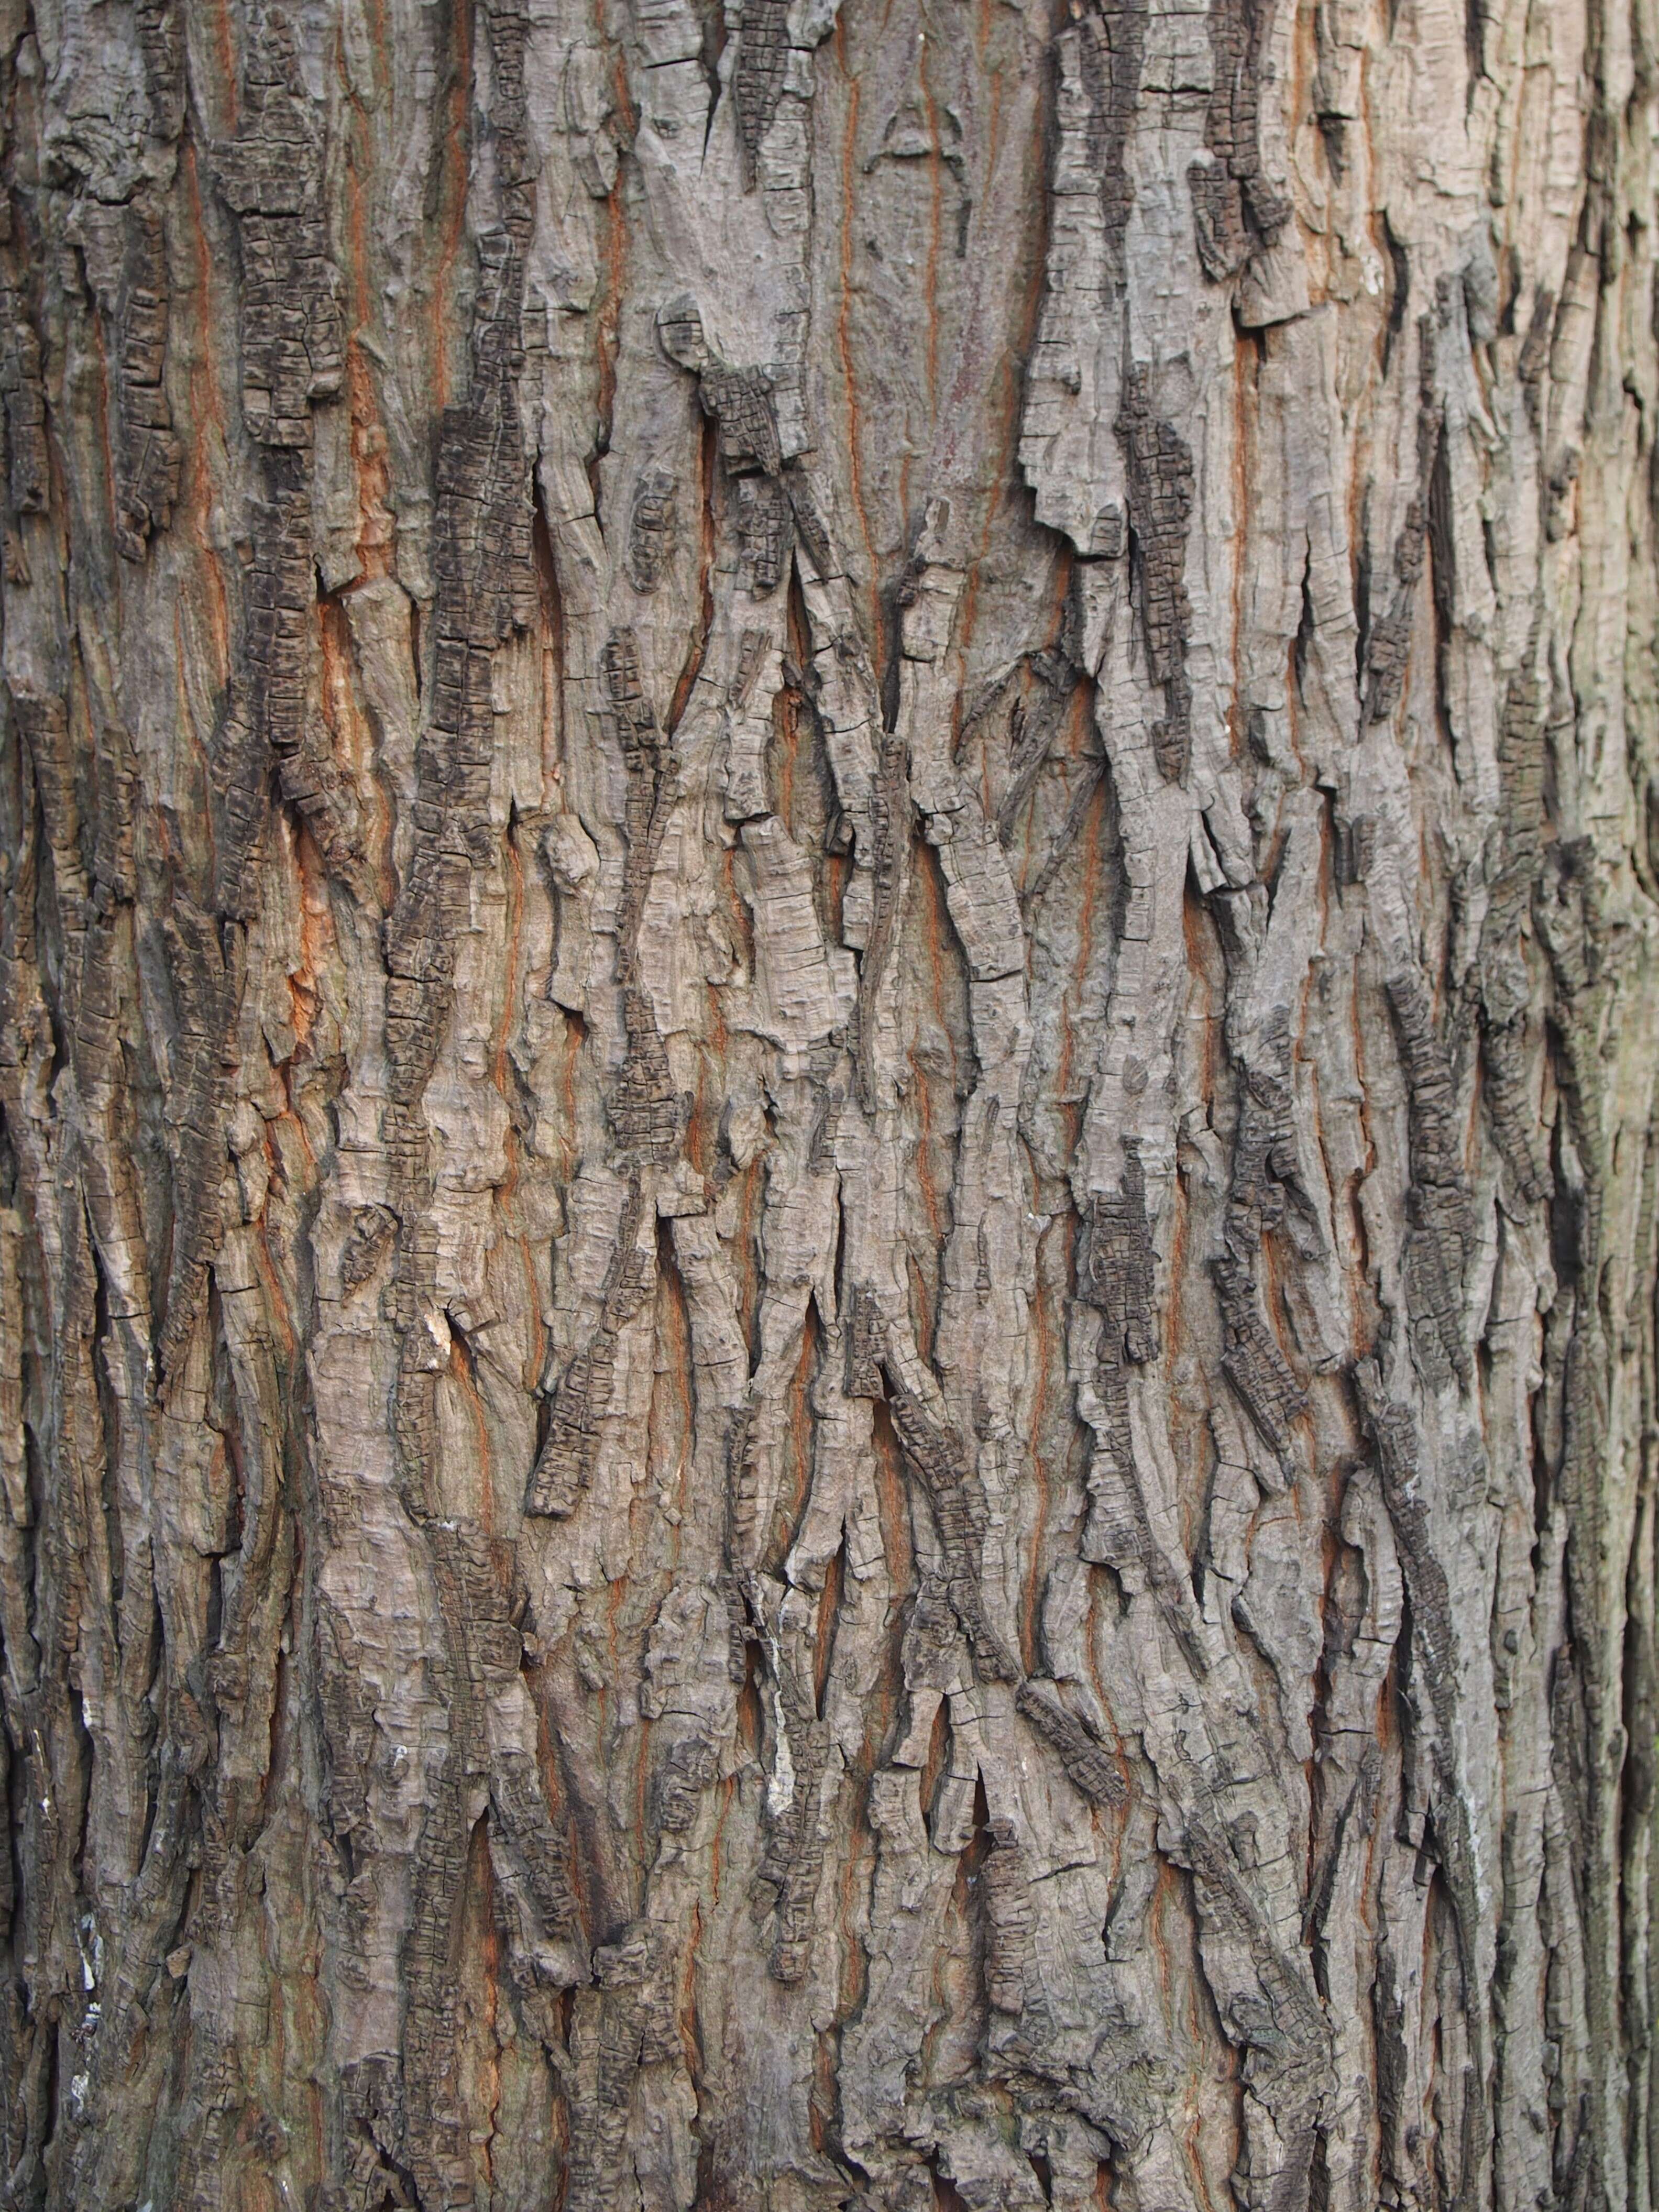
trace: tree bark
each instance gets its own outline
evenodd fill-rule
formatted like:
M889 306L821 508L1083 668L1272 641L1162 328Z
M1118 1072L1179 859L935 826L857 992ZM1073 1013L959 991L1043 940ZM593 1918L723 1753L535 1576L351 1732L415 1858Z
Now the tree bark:
M0 1498L5 2205L686 2212L1640 2207L1659 2201L1652 2075L1659 713L1653 0L0 0L5 524L0 825Z

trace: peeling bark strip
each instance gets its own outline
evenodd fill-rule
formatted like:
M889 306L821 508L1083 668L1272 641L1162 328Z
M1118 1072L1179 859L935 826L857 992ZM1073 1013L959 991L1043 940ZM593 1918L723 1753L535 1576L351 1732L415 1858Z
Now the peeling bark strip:
M642 3L79 1L0 11L0 2197L32 2212L305 2206L311 2212L848 2212L1652 2209L1659 1075L1655 71L1632 0L1465 13L1424 0L1082 0L1066 11L813 0Z

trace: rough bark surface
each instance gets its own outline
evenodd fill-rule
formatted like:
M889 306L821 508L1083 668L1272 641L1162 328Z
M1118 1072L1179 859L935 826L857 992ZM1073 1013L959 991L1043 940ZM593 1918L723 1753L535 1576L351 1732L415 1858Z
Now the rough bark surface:
M1659 2198L1653 2087L1659 772L1654 0L0 0L0 384L5 438L0 818L0 1550L3 2202L16 2208L686 2212L1651 2207Z

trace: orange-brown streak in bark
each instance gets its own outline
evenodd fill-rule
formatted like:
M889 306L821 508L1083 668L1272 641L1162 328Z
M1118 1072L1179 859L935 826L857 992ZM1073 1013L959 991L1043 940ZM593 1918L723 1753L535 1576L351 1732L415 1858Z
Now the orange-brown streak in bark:
M735 856L733 848L726 848L721 855L720 879L726 899L726 911L744 970L751 976L755 970L756 950L750 908L738 888L735 874Z
M744 1681L738 1687L734 1703L738 1743L757 1762L759 1759L762 1734L762 1713L753 1644L747 1647L748 1662ZM730 1789L735 1790L737 1778L729 1778Z
M844 1540L829 1561L816 1613L813 1643L815 1706L820 1717L823 1715L825 1694L833 1653L836 1621L844 1587L845 1549Z
M387 0L368 0L368 11L371 16L370 62L371 69L378 63L377 89L386 82L389 58L392 52L392 27L388 17Z
M377 830L375 843L379 857L379 886L382 902L389 905L393 893L391 854L392 827L390 804L379 778L374 772L372 737L358 697L355 678L355 656L348 619L337 599L322 597L317 603L319 650L322 669L319 698L323 719L331 738L331 751L337 765L347 770L353 788L361 795L366 787L373 794Z
M836 2055L830 2033L819 2033L815 2041L812 2087L808 2101L809 2133L813 2149L822 2156L829 2143L829 2124L836 2108Z
M674 1464L680 1510L684 1510L689 1470L694 1450L695 1431L691 1322L683 1281L672 1255L672 1238L663 1239L665 1259L659 1270L658 1340L663 1349L663 1361L653 1387L650 1424L651 1460L657 1468ZM678 1565L681 1540L679 1528L670 1523L669 1572ZM646 1510L655 1510L656 1485L648 1479L640 1495Z
M838 2050L842 2025L854 2016L865 2001L868 1983L867 1960L856 1926L860 1878L867 1911L868 1873L875 1857L875 1842L867 1820L867 1784L874 1769L885 1721L879 1717L878 1701L871 1698L865 1705L865 1731L853 1770L852 1816L846 1851L836 1889L838 1965L835 2022L820 2039L820 2051ZM835 2068L831 2063L832 2098Z
M545 505L538 494L533 501L532 534L536 568L540 626L541 681L541 722L540 742L544 801L551 806L562 779L564 729L565 629L563 599L558 579L557 561L550 531Z
M937 2079L933 2059L944 2036L969 2010L977 1996L971 1969L980 1938L974 1903L987 1854L988 1813L981 1779L975 1785L973 1833L967 1848L958 1855L951 1893L945 1905L939 1942L934 1948L932 1986L939 2013L924 2033L921 2079L931 2086Z
M772 714L774 736L770 750L776 763L776 787L771 796L774 811L793 837L795 834L793 817L795 771L799 738L799 695L787 683L773 696Z
M321 996L320 971L335 947L335 936L323 862L307 827L302 823L289 828L294 864L299 882L301 915L299 967L288 975L297 1054L302 1052L309 1038Z
M215 40L221 70L227 118L226 137L234 135L240 115L240 82L228 0L213 0Z
M442 153L442 173L448 201L447 220L442 222L441 241L430 294L431 309L429 321L434 409L440 412L449 404L449 360L447 340L451 331L462 325L453 311L453 272L465 235L466 203L470 171L469 121L472 88L471 9L463 5L450 13L456 45Z
M994 377L999 394L998 419L1000 435L994 458L975 457L974 480L999 488L1010 484L1024 400L1024 380L1016 364L1030 360L1045 283L1048 195L1037 195L1040 210L1018 337L994 371L978 339L978 319L982 294L982 272L970 279L969 302L956 375L944 412L945 442L939 454L939 474L951 483L959 475L955 464L958 427L978 420L972 404L977 392ZM969 566L957 629L957 652L963 656L975 632L980 569L988 555L1000 502L1000 492L987 499L976 558ZM1000 70L992 70L987 175L994 174L1000 141L1002 85ZM1069 540L1060 545L1058 558L1062 577L1058 611L1063 618L1071 580L1073 553ZM1031 156L1034 169L1041 162L1042 107L1038 102ZM1000 269L991 270L987 263L1000 307L1006 276ZM939 141L934 134L934 167L937 179ZM935 246L938 230L936 185ZM933 121L930 95L929 120Z
M1161 1854L1146 1919L1165 2019L1174 2027L1172 1996L1173 1967L1165 1920L1177 1891L1178 1877L1175 1866Z
M231 623L223 572L208 526L215 496L209 452L215 439L222 462L227 443L223 398L218 381L216 347L206 341L213 326L231 310L228 301L215 302L215 268L204 224L198 170L193 145L186 140L180 162L191 210L201 318L192 353L190 381L191 434L182 440L189 459L185 478L188 491L188 509L178 518L191 524L189 540L204 562L208 588L207 603L218 662L215 672L218 686L228 682L232 665Z
M642 1883L649 1875L649 1790L651 1747L654 1733L653 1722L642 1715L638 1723L635 1742L634 1811L628 1842L635 1863L635 1878Z
M1225 2162L1228 2172L1236 2170L1243 2145L1239 2111L1241 2088L1237 2051L1224 2028L1204 1967L1200 1936L1200 1920L1193 1877L1183 1870L1180 1878L1180 1893L1185 1906L1189 1942L1186 2048L1191 2055L1188 2072L1188 2101L1191 2119L1183 2141L1196 2196L1208 2212L1218 2212L1202 2152L1206 2106L1202 2097L1206 2050L1215 2052L1220 2077L1233 2085L1231 2147Z
M694 1900L691 1908L689 1935L679 1978L677 2018L686 2067L695 2090L700 2091L704 2072L702 2033L696 1992L697 1965L704 1924L701 1902Z
M717 1909L720 1903L725 1843L725 1829L738 1790L737 1778L733 1776L722 1778L719 1784L719 1807L710 1847L709 1890L712 1906ZM751 1738L744 1739L744 1711L741 1692L738 1701L738 1741L745 1744L752 1757L758 1758L758 1705L751 1690L750 1693L753 1726Z
M925 1819L929 1815L940 1778L945 1771L949 1754L951 1737L947 1698L941 1693L930 1731L928 1747L918 1782L919 1802Z
M372 142L361 115L354 124L345 169L347 220L354 327L346 343L346 376L358 510L356 547L361 580L391 575L397 522L392 510L390 472L386 463L387 439L380 422L372 367L356 334L370 324L374 311L368 272L373 254L367 236L364 191L358 162L369 158Z
M290 1363L297 1357L298 1341L281 1284L281 1279L270 1248L265 1220L263 1214L257 1224L253 1244L255 1263L260 1275L269 1316L280 1334L282 1347Z
M479 1474L479 1520L487 1539L495 1535L492 1460L487 1416L477 1383L470 1347L459 1335L453 1335L448 1374L455 1384L475 1427Z

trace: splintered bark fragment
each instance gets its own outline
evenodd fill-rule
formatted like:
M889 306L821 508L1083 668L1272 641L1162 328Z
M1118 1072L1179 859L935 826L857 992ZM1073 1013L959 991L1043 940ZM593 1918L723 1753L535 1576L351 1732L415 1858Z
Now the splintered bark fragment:
M881 1366L886 1346L876 1295L868 1287L860 1286L853 1291L847 1325L848 1345L847 1394L851 1398L878 1399L884 1395Z
M1174 426L1158 417L1152 404L1151 370L1137 362L1127 372L1115 428L1128 482L1131 545L1148 676L1164 691L1165 715L1152 730L1152 748L1160 774L1170 782L1184 779L1190 753L1192 697L1186 665L1192 612L1185 580L1188 536L1195 497L1192 451Z
M745 190L754 186L760 147L780 106L789 52L787 0L744 0L733 82Z
M215 150L219 188L236 214L242 261L240 346L243 414L250 435L266 447L303 448L310 443L310 404L337 394L343 370L343 337L338 282L331 257L323 203L322 151L302 81L293 27L283 10L270 9L244 66L238 135Z
M890 1368L889 1401L894 1425L908 1463L921 1484L931 1506L947 1565L950 1600L971 1652L975 1672L981 1680L1017 1680L1018 1668L986 1617L978 1556L984 1536L984 1510L976 1484L969 1474L959 1440L935 1421L922 1403L892 1377Z
M719 1762L719 1746L706 1735L685 1739L673 1747L659 1773L657 1786L658 1825L663 1832L678 1835L692 1826L701 1795L714 1779Z
M801 1982L806 1972L816 1934L816 1913L826 1847L821 1796L829 1751L828 1731L822 1722L810 1719L791 1733L792 1796L773 1822L756 1881L774 1895L775 1930L768 1963L773 1978L787 1986Z
M1064 1705L1053 1685L1029 1677L1020 1683L1016 1699L1018 1709L1036 1732L1058 1753L1066 1774L1082 1796L1093 1804L1106 1808L1122 1804L1127 1794L1122 1777L1111 1756Z
M677 521L676 498L678 482L672 471L653 464L641 475L633 494L629 526L629 571L635 589L645 594L656 591L671 562L674 548Z
M1268 1025L1256 1060L1243 1071L1243 1096L1225 1220L1224 1246L1212 1269L1224 1326L1223 1370L1264 1442L1289 1468L1292 1425L1305 1410L1305 1398L1264 1312L1264 1240L1283 1223L1287 1196L1308 1203L1298 1188L1293 1113L1289 1075L1291 1054L1287 1014L1279 1008Z
M608 1109L619 1152L625 1157L661 1164L672 1160L679 1147L679 1110L667 1057L648 996L641 990L631 988L623 994L627 1053Z
M1121 291L1127 284L1123 245L1134 198L1134 184L1127 154L1134 126L1140 85L1148 13L1147 0L1100 0L1100 4L1084 12L1079 26L1081 70L1090 104L1087 149L1091 170L1097 178L1105 225L1108 267L1113 282Z
M1393 589L1387 605L1375 619L1365 647L1364 678L1365 714L1368 721L1385 721L1394 714L1402 691L1413 637L1416 602L1428 552L1428 527L1432 477L1441 435L1443 409L1437 390L1438 343L1435 319L1427 313L1418 318L1419 369L1416 483L1392 555Z
M4 400L9 505L17 515L40 511L47 503L49 472L40 344L29 313L15 246L8 243L0 264L0 392ZM10 240L9 220L5 233Z
M1199 251L1206 276L1218 281L1234 276L1262 245L1273 243L1291 213L1289 203L1268 185L1261 167L1259 124L1263 67L1263 33L1271 20L1271 9L1260 0L1212 0L1207 20L1213 75L1206 116L1205 143L1210 160L1192 165L1188 173Z
M887 969L896 926L903 854L908 848L911 834L912 806L906 769L906 750L902 738L892 733L883 738L872 789L873 842L872 855L874 910L860 961L856 1019L855 1062L860 1103L866 1115L874 1112L876 1102L874 1047L877 1004Z
M624 1927L618 1938L594 1951L594 1989L583 1992L572 2031L572 2106L579 2123L571 2160L569 2203L580 2212L607 2212L620 2201L632 2108L642 2069L668 2061L679 2046L666 1950L669 1931L641 1920Z
M1494 1136L1520 1199L1534 1205L1548 1194L1552 1176L1538 1124L1531 1048L1533 988L1524 942L1533 898L1542 878L1544 861L1546 703L1541 681L1529 667L1516 672L1509 681L1498 734L1498 763L1501 784L1500 860L1482 934L1480 986L1484 1101Z
M169 294L163 221L159 207L143 199L128 213L118 323L120 367L118 434L120 489L116 534L117 548L129 559L142 559L149 536L167 526L177 499L181 456L164 387Z
M1140 1364L1158 1358L1158 1339L1155 1301L1155 1261L1146 1209L1146 1182L1138 1139L1127 1137L1123 1139L1124 1174L1117 1194L1097 1193L1093 1198L1086 1250L1086 1273L1079 1291L1103 1313L1102 1364L1118 1369L1126 1358Z
M234 951L229 959L218 927L180 890L175 896L167 924L179 1031L170 1084L175 1161L173 1250L158 1355L164 1375L173 1373L186 1352L205 1296L208 1267L218 1249L222 1221L222 1188L227 1166L227 1075L234 1058L230 1028L237 994Z
M349 1295L370 1280L397 1234L398 1218L389 1206L374 1203L358 1210L341 1261L342 1289Z
M1455 1087L1449 1058L1438 1035L1426 983L1414 967L1389 978L1388 992L1407 1086L1413 1181L1409 1198L1411 1228L1404 1242L1403 1265L1413 1350L1431 1380L1449 1371L1466 1376L1470 1366L1462 1284L1474 1232Z
M988 1911L987 1992L992 2008L1005 2014L1018 2014L1023 2010L1034 1922L1030 1904L1025 1856L1012 1821L1000 1820L991 1822L983 1875Z
M790 513L787 495L777 478L751 473L738 479L739 523L752 580L751 588L757 599L769 596L781 579L787 548Z
M642 1187L637 1176L630 1182L618 1226L616 1246L606 1278L598 1327L585 1345L572 1357L551 1397L547 1435L536 1460L524 1506L527 1513L562 1519L573 1512L591 1480L612 1397L619 1340L648 1301L656 1279L654 1254L639 1243L644 1210Z

